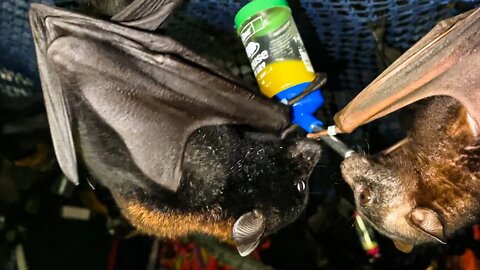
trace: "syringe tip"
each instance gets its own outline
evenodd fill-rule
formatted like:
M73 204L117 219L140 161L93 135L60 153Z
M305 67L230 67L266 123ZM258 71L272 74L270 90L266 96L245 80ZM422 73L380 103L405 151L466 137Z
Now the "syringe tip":
M335 125L331 125L326 129L320 128L317 130L311 133L307 134L307 138L315 139L319 139L320 137L327 136L334 136L340 133L342 133Z

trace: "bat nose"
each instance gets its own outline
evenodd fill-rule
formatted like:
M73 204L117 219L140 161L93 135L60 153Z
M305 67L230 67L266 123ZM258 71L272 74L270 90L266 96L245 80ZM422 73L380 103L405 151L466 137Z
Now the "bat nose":
M344 179L352 188L354 181L354 180L366 166L368 166L369 162L365 156L357 154L352 154L352 155L344 159L344 160L341 164L341 172Z
M296 142L295 142L294 146L291 148L292 154L295 158L295 156L300 156L305 159L305 163L306 162L310 165L314 165L317 163L321 156L322 152L322 146L318 143L314 141L310 140L300 140Z

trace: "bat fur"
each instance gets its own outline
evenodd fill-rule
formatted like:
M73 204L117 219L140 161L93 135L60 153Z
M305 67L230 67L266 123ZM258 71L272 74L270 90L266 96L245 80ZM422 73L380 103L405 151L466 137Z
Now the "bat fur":
M444 242L461 228L474 221L478 214L478 176L479 170L478 163L480 115L479 111L480 99L480 49L480 7L441 21L430 31L376 78L339 112L334 117L335 125L328 129L348 133L356 128L420 100L431 99L418 113L407 138L376 156L353 155L342 163L342 173L347 183L352 187L359 210L380 232L392 238L399 249L409 252L411 245L434 241Z
M289 125L289 111L287 107L264 98L245 89L227 74L170 38L153 34L144 30L156 28L181 1L167 1L135 0L118 18L127 18L119 23L101 20L42 5L31 5L30 16L46 107L57 159L66 176L75 183L87 176L108 188L125 216L143 232L162 237L177 237L192 233L206 233L222 239L233 239L241 255L247 255L256 247L262 237L272 233L292 222L303 212L308 196L308 178L320 157L321 149L317 143L304 139L281 140L279 134ZM144 12L149 12L148 18L143 17Z
M361 214L371 222L377 230L394 240L410 244L418 244L435 241L443 242L460 229L474 222L480 214L480 141L475 124L463 106L452 97L433 97L418 110L412 128L408 133L407 138L394 148L374 156L354 155L344 160L341 167L344 178L351 184L357 206Z

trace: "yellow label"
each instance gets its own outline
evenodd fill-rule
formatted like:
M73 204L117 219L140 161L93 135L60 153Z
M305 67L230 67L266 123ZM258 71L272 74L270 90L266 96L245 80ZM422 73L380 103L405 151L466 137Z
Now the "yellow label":
M261 92L265 95L270 98L274 96L278 93L288 88L301 83L310 82L315 78L314 72L307 71L306 67L302 60L286 60L284 61L280 61L269 64L256 76Z

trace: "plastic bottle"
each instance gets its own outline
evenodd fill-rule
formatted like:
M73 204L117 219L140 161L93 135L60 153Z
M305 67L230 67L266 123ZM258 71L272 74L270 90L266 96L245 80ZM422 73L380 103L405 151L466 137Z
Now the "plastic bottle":
M315 73L295 23L292 17L290 9L286 0L254 0L239 10L235 18L235 25L238 33L243 43L253 71L259 85L261 93L270 98L274 97L285 103L300 94L310 83L315 77ZM311 115L323 104L323 97L318 89L292 105L292 122L298 124L307 131L311 132L317 127L323 126L322 122Z

